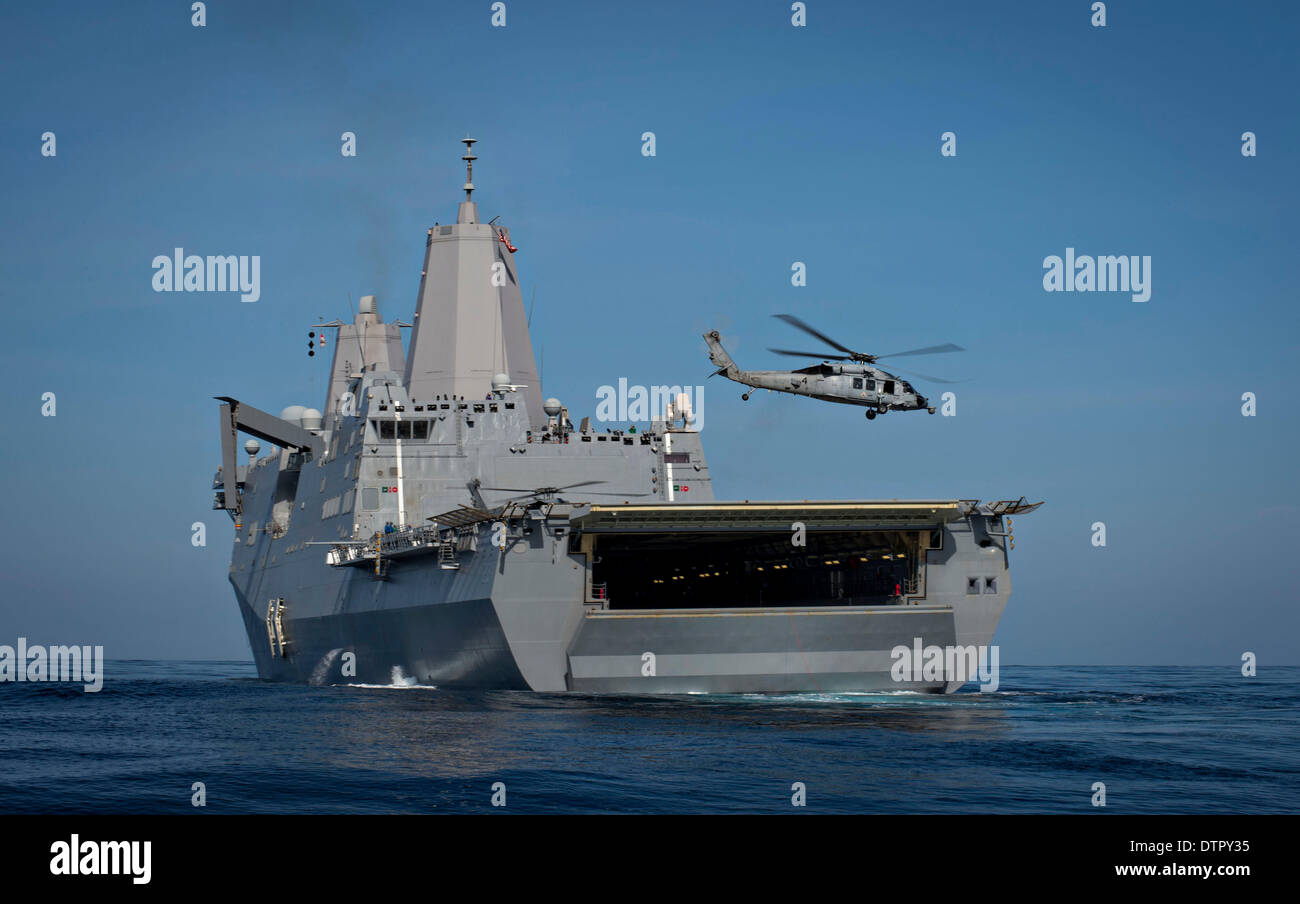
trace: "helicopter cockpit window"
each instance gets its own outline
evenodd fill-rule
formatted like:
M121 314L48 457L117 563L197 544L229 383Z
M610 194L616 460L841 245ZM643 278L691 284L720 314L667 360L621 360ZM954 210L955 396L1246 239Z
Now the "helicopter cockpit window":
M863 389L863 382L862 378L853 378L853 389Z

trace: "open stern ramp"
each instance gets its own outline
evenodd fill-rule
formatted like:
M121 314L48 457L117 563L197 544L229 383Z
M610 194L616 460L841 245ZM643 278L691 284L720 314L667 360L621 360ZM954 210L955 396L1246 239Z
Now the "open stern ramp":
M956 630L951 602L925 598L926 551L943 546L947 525L969 518L973 507L959 500L842 501L722 502L663 505L595 505L572 516L575 552L585 555L590 579L586 614L569 651L569 687L578 691L640 693L943 690L943 684L896 683L890 675L891 649L919 637L940 645L955 643Z

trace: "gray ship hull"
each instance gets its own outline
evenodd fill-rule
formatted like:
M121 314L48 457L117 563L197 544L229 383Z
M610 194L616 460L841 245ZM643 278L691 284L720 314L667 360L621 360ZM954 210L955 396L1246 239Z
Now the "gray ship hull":
M654 609L618 607L617 582L602 586L591 580L602 560L600 541L635 535L634 507L608 507L603 513L584 508L566 518L558 540L540 529L500 548L488 545L492 523L461 529L452 569L434 552L390 560L380 577L370 562L351 567L325 565L323 550L311 546L273 569L251 570L243 583L231 575L261 678L319 684L430 685L447 688L485 688L606 694L953 692L971 675L914 680L895 671L897 648L988 646L1010 590L1004 555L992 546L981 547L967 520L944 525L938 547L924 550L914 594L880 605L855 605L852 598L788 605L747 606L742 591L721 584L712 605ZM683 549L699 544L703 526L716 537L716 505L689 506L674 523ZM763 515L783 519L789 515L747 503L745 537ZM622 516L617 534L601 531L603 516ZM969 593L968 572L981 572L979 593ZM858 541L856 532L821 534L823 545L841 533ZM799 517L813 519L815 506L805 505Z
M716 611L681 613L640 612L594 615L585 623L570 655L570 687L575 690L596 693L818 693L905 691L941 692L946 682L898 682L891 676L891 649L921 636L934 645L955 643L951 612L940 609L901 608L891 613L861 608L826 613L815 609ZM644 675L643 651L656 651L656 675Z
M575 638L563 686L530 686L515 663L509 642L489 600L419 606L391 611L290 620L289 633L296 649L284 660L257 646L266 634L262 619L247 606L241 606L262 679L311 684L403 685L415 684L449 688L527 690L605 694L671 694L944 692L948 682L898 682L891 676L891 649L900 644L910 646L916 636L939 645L956 643L950 610L918 609L889 614L860 610L831 614L807 610L761 612L629 613L609 617L589 616ZM355 652L356 672L343 675L342 653ZM645 674L644 654L656 650L656 674Z

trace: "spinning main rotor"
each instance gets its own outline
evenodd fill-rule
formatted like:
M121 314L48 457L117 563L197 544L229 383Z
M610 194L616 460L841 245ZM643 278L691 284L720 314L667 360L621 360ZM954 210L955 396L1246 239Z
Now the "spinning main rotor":
M807 352L773 348L767 350L783 355L826 360L849 361L864 364L872 364L886 358L946 353L964 351L963 347L950 343L921 348L885 355L871 355L855 351L842 344L791 314L776 314L775 317L831 346L843 354L829 354L822 352ZM919 374L915 375L932 382L941 383L950 383L957 382Z

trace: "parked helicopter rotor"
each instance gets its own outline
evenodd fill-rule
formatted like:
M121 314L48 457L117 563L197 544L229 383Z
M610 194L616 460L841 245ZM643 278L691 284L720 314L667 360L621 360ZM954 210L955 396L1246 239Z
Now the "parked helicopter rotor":
M558 487L550 486L531 489L499 487L479 486L478 489L496 492L505 492L518 493L519 495L508 497L505 502L531 498L536 498L544 501L567 502L558 495L562 492L580 487L602 484L606 482L602 480L587 480ZM627 498L650 495L646 493L638 493L632 494L595 491L585 491L590 495L607 495Z

